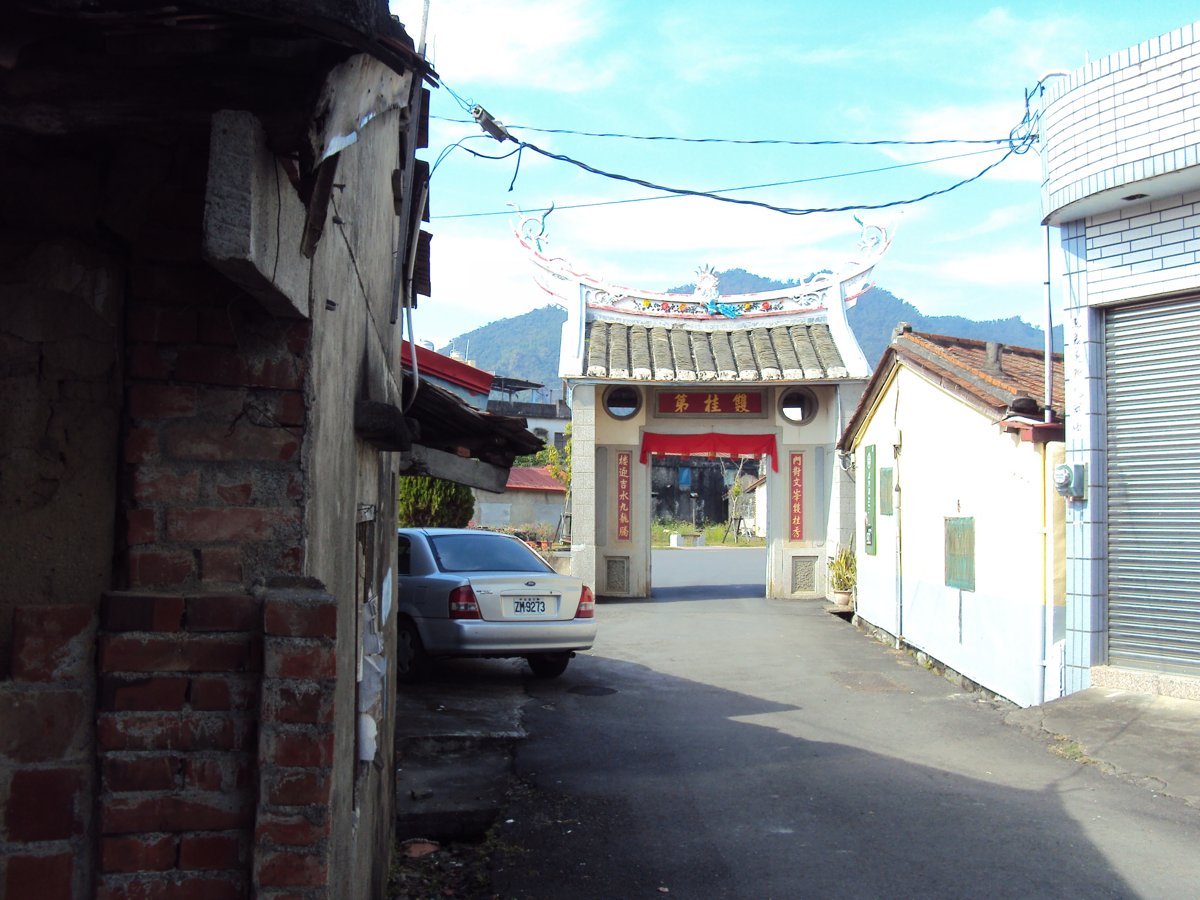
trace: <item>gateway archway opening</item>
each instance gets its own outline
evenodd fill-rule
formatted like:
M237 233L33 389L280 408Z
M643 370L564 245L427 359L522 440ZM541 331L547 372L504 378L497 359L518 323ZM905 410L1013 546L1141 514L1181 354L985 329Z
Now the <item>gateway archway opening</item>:
M765 598L767 581L766 489L762 489L770 462L765 457L702 457L653 454L648 460L650 464L649 544L649 597L661 601L728 598Z

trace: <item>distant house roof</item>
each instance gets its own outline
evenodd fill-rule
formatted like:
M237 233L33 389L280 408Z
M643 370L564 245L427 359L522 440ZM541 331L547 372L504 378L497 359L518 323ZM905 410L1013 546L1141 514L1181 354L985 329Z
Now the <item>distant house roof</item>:
M415 349L417 366L420 377L434 382L456 394L476 408L483 409L487 404L487 397L493 385L495 375L453 358L417 345ZM412 345L403 342L401 349L401 361L405 369L412 371Z
M1044 397L1045 355L1043 350L1011 346L979 340L913 332L909 326L901 325L873 374L838 444L839 449L848 450L895 368L902 365L918 371L945 390L961 398L998 423L1013 422L1029 439L1062 439L1063 387L1064 370L1062 354L1052 354L1053 392L1050 405L1051 425L1043 427L1045 408Z
M762 475L747 484L744 489L745 493L750 493L755 491L762 487L766 484L766 476Z
M544 385L540 383L518 378L505 376L495 376L492 386L492 391L498 393L504 393L510 395L524 391L531 390L543 387Z
M544 446L544 441L527 430L525 418L495 415L479 411L448 390L423 378L413 397L412 373L405 373L404 384L406 403L405 415L415 420L419 432L416 438L422 445L463 457L476 458L505 469L512 465L514 457L539 452Z
M526 490L565 493L567 488L550 473L548 467L515 467L510 470L506 487L507 490Z
M732 323L728 326L689 327L680 323L653 327L610 321L592 321L587 330L586 375L595 378L695 382L717 382L844 379L850 375L827 324L796 324L751 328Z

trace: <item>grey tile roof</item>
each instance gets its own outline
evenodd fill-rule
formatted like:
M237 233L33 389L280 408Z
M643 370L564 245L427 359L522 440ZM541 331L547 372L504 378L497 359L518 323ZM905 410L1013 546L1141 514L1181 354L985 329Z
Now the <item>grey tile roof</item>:
M687 382L777 380L795 381L846 378L850 376L827 324L797 324L755 328L691 329L681 325L651 327L596 320L588 325L586 377L622 380L682 381Z

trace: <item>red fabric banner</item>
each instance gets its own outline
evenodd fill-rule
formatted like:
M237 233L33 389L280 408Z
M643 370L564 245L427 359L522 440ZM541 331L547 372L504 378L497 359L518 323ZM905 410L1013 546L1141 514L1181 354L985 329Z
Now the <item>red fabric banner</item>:
M649 455L711 456L761 456L766 455L770 457L773 471L778 471L776 440L773 434L730 434L714 432L695 434L661 434L644 432L639 461L645 465Z

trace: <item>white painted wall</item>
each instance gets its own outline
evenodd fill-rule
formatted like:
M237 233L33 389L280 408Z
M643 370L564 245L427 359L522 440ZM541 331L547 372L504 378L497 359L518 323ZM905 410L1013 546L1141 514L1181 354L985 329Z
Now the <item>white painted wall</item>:
M857 487L858 615L993 691L1023 706L1041 703L1045 584L1043 512L1047 491L1045 462L1040 447L1003 432L984 415L903 366L886 388L855 449ZM961 516L975 518L975 591L963 591L945 586L945 518ZM876 468L894 467L894 516L876 515L877 554L867 555L864 531L865 446L876 445Z
M540 525L557 526L564 508L565 494L560 492L525 490L507 490L501 495L474 489L475 507L473 518L477 525L489 528Z

